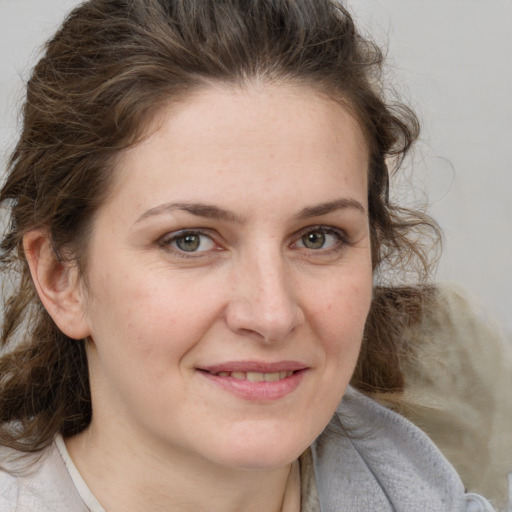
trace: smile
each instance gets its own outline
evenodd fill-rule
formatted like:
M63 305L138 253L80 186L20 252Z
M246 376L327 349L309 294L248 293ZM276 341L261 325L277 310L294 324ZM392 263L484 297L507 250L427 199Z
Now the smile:
M216 387L222 390L245 400L260 402L271 402L281 399L290 394L298 388L309 368L297 362L283 362L271 364L239 362L230 363L208 368L203 368L198 372Z
M230 377L237 380L244 380L255 383L258 382L276 382L292 376L294 372L292 371L284 371L267 373L257 372L244 372L236 371L232 372L222 371L215 374L219 377Z

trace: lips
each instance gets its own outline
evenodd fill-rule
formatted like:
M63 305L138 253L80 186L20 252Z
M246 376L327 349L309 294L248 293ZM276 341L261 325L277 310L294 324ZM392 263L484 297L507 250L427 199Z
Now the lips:
M299 385L308 367L302 363L294 361L285 361L270 363L266 363L250 361L237 361L199 368L199 372L215 385L228 392L242 398L255 401L275 401L293 392Z
M292 371L268 372L269 373L257 372L242 372L238 371L232 372L227 372L223 371L216 374L220 377L231 377L237 380L246 380L250 382L275 382L292 376L294 372Z
M271 362L247 361L232 361L214 365L202 366L198 369L214 374L218 374L222 372L232 373L236 372L245 373L270 373L293 372L306 369L307 365L306 364L296 361L285 360L287 361Z

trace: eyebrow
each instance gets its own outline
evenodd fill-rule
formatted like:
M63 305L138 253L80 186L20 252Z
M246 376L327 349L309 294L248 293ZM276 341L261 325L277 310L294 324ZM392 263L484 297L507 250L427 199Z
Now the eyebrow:
M135 224L139 223L147 218L178 210L186 211L196 216L238 224L243 224L245 219L233 212L210 204L185 202L176 202L163 204L144 212L137 220ZM305 219L313 217L322 216L338 210L355 209L362 213L366 213L366 209L358 200L343 198L304 208L296 215L296 219Z
M343 198L304 208L300 211L297 216L298 219L305 219L328 214L338 210L353 209L359 210L362 213L366 213L365 207L358 201L354 199Z
M188 212L196 216L240 224L244 223L244 219L233 212L216 206L202 203L178 202L174 203L168 203L160 205L145 212L137 219L136 224L149 217L171 212L176 210L180 210Z

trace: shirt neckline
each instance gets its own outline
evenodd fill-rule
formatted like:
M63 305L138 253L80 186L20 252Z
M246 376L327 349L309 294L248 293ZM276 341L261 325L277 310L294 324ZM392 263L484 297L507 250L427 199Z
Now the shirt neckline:
M69 474L78 493L90 512L106 512L97 499L86 484L71 458L68 451L63 438L59 433L55 439L56 446L64 462Z
M300 456L301 490L301 512L320 512L318 492L311 449L309 448ZM106 512L88 486L79 472L70 456L62 436L58 434L55 439L55 443L73 483L79 495L90 512Z

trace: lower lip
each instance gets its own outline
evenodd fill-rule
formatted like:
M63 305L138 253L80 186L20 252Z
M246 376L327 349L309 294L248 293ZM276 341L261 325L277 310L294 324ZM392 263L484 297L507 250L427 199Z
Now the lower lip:
M221 377L215 374L202 371L200 373L206 377L207 379L223 389L235 395L248 400L266 402L278 400L292 393L299 385L306 371L305 369L294 372L292 376L273 382L251 382L247 380L241 380L230 377Z

